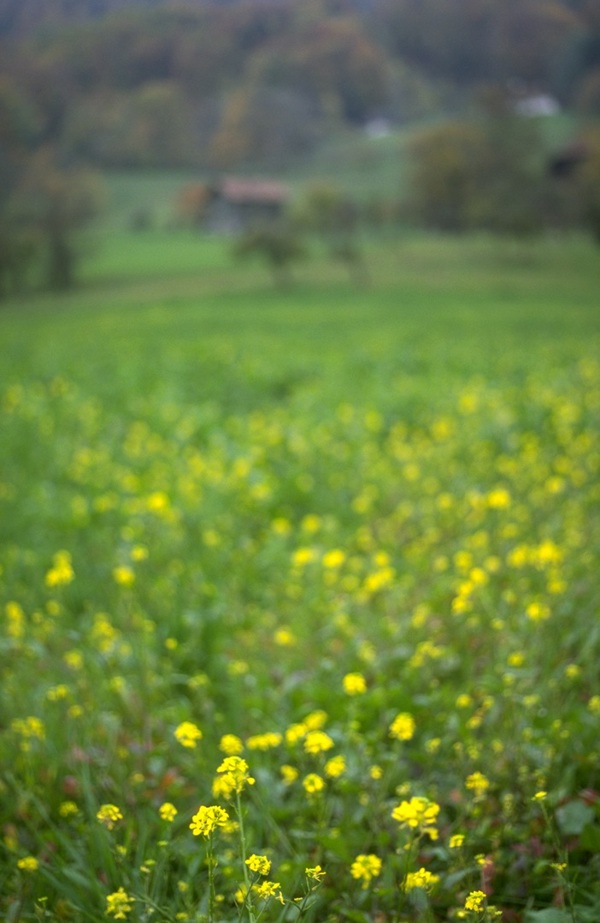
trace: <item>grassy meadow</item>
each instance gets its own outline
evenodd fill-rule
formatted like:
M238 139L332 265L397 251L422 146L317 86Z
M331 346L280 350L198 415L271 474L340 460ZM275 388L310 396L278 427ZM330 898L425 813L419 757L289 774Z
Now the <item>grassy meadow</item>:
M130 235L122 227L92 253L80 289L63 297L38 294L5 305L0 312L0 539L1 631L0 917L8 923L126 920L130 923L296 923L451 923L596 923L600 918L600 659L599 584L600 335L598 249L578 237L519 244L482 238L449 239L410 235L365 244L372 285L354 289L342 268L318 256L294 268L295 285L278 292L261 264L234 265L227 242L157 229Z

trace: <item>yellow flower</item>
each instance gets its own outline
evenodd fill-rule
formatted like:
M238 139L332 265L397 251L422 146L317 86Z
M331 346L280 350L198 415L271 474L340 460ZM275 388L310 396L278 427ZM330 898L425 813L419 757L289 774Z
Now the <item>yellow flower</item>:
M319 730L311 730L306 735L304 742L304 751L312 755L316 755L330 749L334 746L334 742L330 736L324 732Z
M313 548L301 547L294 551L292 558L292 562L295 567L301 567L314 561L317 555Z
M37 871L39 867L39 863L38 859L32 856L28 856L18 860L17 866L20 870L28 872L33 872Z
M373 878L380 874L382 866L382 862L380 858L373 854L359 854L351 865L350 872L353 878L362 881L362 888L365 889L369 886Z
M285 904L281 890L280 882L265 881L252 887L260 899L267 900L272 897L275 897L280 903Z
M206 837L210 836L218 827L223 827L229 819L227 811L218 806L207 806L201 805L196 814L192 817L192 821L189 826L195 836L202 835Z
M600 695L593 695L588 701L587 706L590 711L594 714L600 714Z
M213 781L213 793L218 794L228 799L235 793L241 793L247 785L254 785L255 779L249 775L247 762L239 756L228 756L222 762L217 769L217 773L221 774Z
M224 734L221 738L218 748L228 756L238 755L243 752L244 746L242 740L237 736L233 734Z
M112 804L103 804L97 812L96 817L108 830L112 830L117 822L123 819L123 815L118 807Z
M164 802L159 808L159 814L162 819L170 823L173 822L177 814L177 810L173 804L168 802Z
M135 582L135 574L132 568L126 565L121 565L113 568L112 572L113 578L118 585L125 587L131 587Z
M432 873L422 867L416 872L408 873L404 882L403 888L406 892L416 888L420 888L429 891L440 881L439 876Z
M320 882L326 874L319 864L314 867L305 868L305 874L307 878L315 881Z
M193 723L188 721L184 721L175 729L174 734L175 737L181 745L187 748L195 748L198 742L203 736L202 731Z
M459 848L463 845L465 838L465 834L456 834L451 836L449 842L449 848L453 849L455 848Z
M278 747L284 739L280 733L272 732L267 732L265 733L251 736L246 741L247 749L266 751L270 749Z
M543 621L550 617L550 608L544 603L533 601L526 608L526 614L530 620L534 622Z
M324 554L322 561L324 567L328 569L337 569L343 564L346 558L345 552L340 549L334 549Z
M299 774L298 770L294 767L288 764L285 764L280 767L280 770L284 784L289 785L293 783L297 779Z
M66 818L76 815L79 811L78 807L76 803L72 801L65 801L60 804L59 809L59 813L61 817Z
M479 890L470 892L465 901L465 910L470 910L478 912L482 911L484 909L486 896L484 892Z
M117 891L107 896L106 901L107 902L106 911L107 915L113 916L116 919L125 920L127 914L131 912L134 898L129 896L121 886Z
M71 561L71 556L69 552L62 550L53 555L53 565L47 572L45 576L45 585L50 588L62 585L67 585L71 583L75 576Z
M268 875L271 867L271 861L266 856L253 854L249 858L244 861L251 871L263 875Z
M11 723L11 729L19 734L26 739L34 738L40 740L44 740L46 735L43 721L35 716L29 716L23 719L14 719Z
M437 817L441 806L423 797L413 797L408 801L404 801L394 808L391 816L399 823L402 828L408 828L427 835L433 840L438 839L438 832L436 827Z
M490 783L486 776L480 772L476 771L467 777L465 784L468 789L474 791L477 797L483 796L489 787Z
M395 718L390 726L389 733L391 737L403 741L408 741L413 737L416 725L413 717L408 713L400 713Z
M338 778L346 772L346 762L343 755L337 755L326 762L324 769L326 775L331 778Z
M284 647L293 646L296 642L296 637L289 628L282 626L275 631L273 637L274 643L279 646Z
M345 693L350 696L359 695L365 693L367 689L365 678L361 673L355 672L346 674L343 678L343 688Z
M547 792L545 791L539 791L533 796L532 800L537 801L543 801L547 796Z
M305 790L309 795L318 793L325 788L325 783L321 776L314 773L310 773L304 778L302 783Z

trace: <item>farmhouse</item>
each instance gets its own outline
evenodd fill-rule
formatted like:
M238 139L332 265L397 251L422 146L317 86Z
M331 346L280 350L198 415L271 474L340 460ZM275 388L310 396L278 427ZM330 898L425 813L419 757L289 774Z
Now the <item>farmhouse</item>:
M282 217L284 210L290 199L290 190L285 184L274 180L254 179L244 179L229 177L211 185L205 212L204 224L207 229L214 232L233 234L250 228L274 223Z

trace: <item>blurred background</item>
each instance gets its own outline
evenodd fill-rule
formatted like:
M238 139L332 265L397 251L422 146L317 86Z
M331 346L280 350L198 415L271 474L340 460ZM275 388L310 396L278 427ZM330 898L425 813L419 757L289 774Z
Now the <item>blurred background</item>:
M326 238L341 259L357 265L356 229L379 233L418 227L454 233L475 230L517 236L580 229L600 240L600 9L597 0L0 0L0 295L30 287L62 289L72 285L88 245L83 229L138 233L187 227L215 234L243 235L240 251L274 249L267 230L274 225L291 253L298 249L297 237L312 230Z

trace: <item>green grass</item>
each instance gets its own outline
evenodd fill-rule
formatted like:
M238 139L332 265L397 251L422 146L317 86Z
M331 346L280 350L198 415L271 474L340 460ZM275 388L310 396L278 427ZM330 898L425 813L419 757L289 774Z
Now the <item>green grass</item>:
M1 775L0 915L8 921L256 921L491 921L497 907L505 923L594 923L600 915L598 612L600 347L597 251L578 237L528 243L415 236L366 242L371 287L354 289L342 268L318 256L294 268L294 286L277 291L263 265L232 263L228 242L159 229L139 235L116 234L89 256L81 288L61 298L40 294L6 304L0 314L0 563ZM200 805L220 807L235 822L194 836L189 826ZM227 776L220 762L240 746L255 785ZM194 747L184 731L202 732Z

